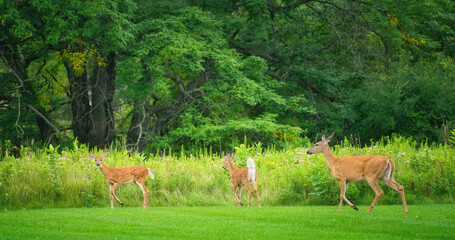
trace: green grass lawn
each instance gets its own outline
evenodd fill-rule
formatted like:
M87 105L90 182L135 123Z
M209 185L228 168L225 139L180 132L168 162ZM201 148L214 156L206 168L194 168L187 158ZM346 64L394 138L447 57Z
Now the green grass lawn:
M0 212L0 239L186 239L455 239L455 205L409 205L409 213L405 214L400 205L393 206L379 205L370 213L366 213L367 206L361 206L359 212L352 210L347 206L343 206L343 212L339 213L336 206L269 207L265 206L261 209L254 207L249 209L223 206L219 207L151 207L146 210L140 208L124 207L117 207L113 210L102 208L47 209L6 211Z

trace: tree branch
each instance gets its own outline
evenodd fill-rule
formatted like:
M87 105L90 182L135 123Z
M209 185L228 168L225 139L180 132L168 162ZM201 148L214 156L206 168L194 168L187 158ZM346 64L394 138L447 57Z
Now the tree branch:
M53 74L46 69L45 69L48 74L53 78L56 83L62 87L68 97L71 98L71 96L67 89L67 88L64 87Z
M54 129L54 131L58 133L58 134L62 134L61 133L56 126L51 123L44 115L31 105L29 104L27 104L27 108L28 107L32 110L39 116L50 126Z

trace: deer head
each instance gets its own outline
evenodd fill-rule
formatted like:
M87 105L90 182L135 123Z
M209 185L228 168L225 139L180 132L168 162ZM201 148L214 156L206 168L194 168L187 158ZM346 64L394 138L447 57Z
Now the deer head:
M102 164L101 164L104 158L107 157L108 153L109 152L104 152L102 156L98 157L96 157L96 155L90 152L90 157L95 160L97 166L101 168L102 166Z
M322 153L325 148L328 147L328 143L332 140L333 136L333 133L332 135L326 138L324 134L322 137L322 141L317 142L316 144L307 151L307 154L311 154Z
M230 154L226 155L225 158L223 168L226 169L231 165L233 160L235 159L235 155L233 155L231 159Z

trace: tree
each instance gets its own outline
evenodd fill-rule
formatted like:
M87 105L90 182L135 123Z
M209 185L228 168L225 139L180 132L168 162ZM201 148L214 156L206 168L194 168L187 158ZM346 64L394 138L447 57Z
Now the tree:
M218 129L225 127L230 120L252 117L248 112L262 103L264 105L272 103L284 105L283 99L270 88L272 79L263 74L267 67L261 59L253 57L245 58L229 48L219 22L211 15L194 8L184 8L171 15L158 19L147 20L143 23L144 33L140 32L141 37L133 48L135 52L121 61L119 70L125 96L134 103L131 123L127 136L127 143L140 151L145 147L149 139L160 139L161 143L154 146L170 147L177 143L186 143L186 139L212 144L218 140L226 137L227 132L211 132L216 136L207 136L203 133L207 128ZM169 145L164 144L170 139L173 143ZM256 133L266 129L256 129ZM262 120L267 123L269 117ZM245 109L246 113L238 113Z
M268 74L283 83L281 89L277 90L278 95L299 100L301 109L295 106L279 114L278 122L285 124L294 124L308 130L308 134L337 131L346 134L360 134L364 139L377 138L382 135L394 132L410 135L419 128L402 132L403 126L388 120L395 118L390 108L385 106L381 108L377 96L373 94L374 90L365 86L382 85L377 73L391 74L395 76L389 69L403 68L410 71L420 68L421 63L434 66L427 69L439 69L438 62L443 61L448 65L454 65L451 61L442 60L438 52L451 56L453 41L453 1L410 1L406 2L386 1L272 1L239 1L219 7L219 1L192 2L202 8L215 12L228 22L226 30L230 40L229 44L246 55L258 56L266 60L269 67ZM374 114L358 119L359 111L363 108L358 105L359 101L368 105ZM427 79L436 85L449 86L451 75L440 74L447 80L440 82L435 79ZM371 126L378 124L388 124L387 131L382 131ZM442 125L440 120L436 125L431 125L432 130ZM359 121L369 127L358 128ZM403 99L413 94L402 92ZM432 105L446 105L441 102ZM419 139L426 137L419 135ZM384 118L389 121L380 121Z
M219 151L226 150L243 141L282 146L290 142L298 143L302 136L335 131L342 135L356 134L367 140L394 133L434 140L447 139L448 131L455 122L452 104L455 14L452 1L346 1L291 0L275 1L264 0L214 1L142 1L120 0L87 1L73 0L64 2L53 0L49 1L0 1L0 104L1 140L12 139L14 144L24 144L27 139L40 138L43 143L59 144L59 140L74 138L91 147L107 147L116 139L125 138L128 146L139 151L153 151L157 148L208 146L216 146Z
M50 79L42 79L43 71L51 53L49 50L54 43L53 38L60 30L56 27L52 27L52 23L58 22L62 18L51 19L57 8L61 8L61 4L51 2L41 5L38 3L32 3L24 1L2 1L0 4L1 11L0 42L0 54L3 64L3 76L1 79L4 86L11 86L14 90L9 89L2 92L0 101L3 103L3 110L7 110L2 114L7 116L5 124L7 132L16 129L20 140L14 144L20 144L28 137L34 137L34 134L30 134L27 130L31 128L29 124L30 116L34 116L36 125L39 130L41 141L45 143L57 144L57 138L56 134L60 132L56 126L52 119L52 114L53 108L46 109L43 105L40 104L39 92L50 88L50 84L42 84ZM40 64L32 76L30 71L29 71L33 62ZM11 121L13 115L17 115L14 126Z

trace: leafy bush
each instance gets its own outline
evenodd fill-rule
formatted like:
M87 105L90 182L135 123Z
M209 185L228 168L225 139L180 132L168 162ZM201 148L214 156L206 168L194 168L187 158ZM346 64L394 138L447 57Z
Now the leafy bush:
M451 136L449 138L449 142L453 145L455 145L455 130L454 128L451 132Z

